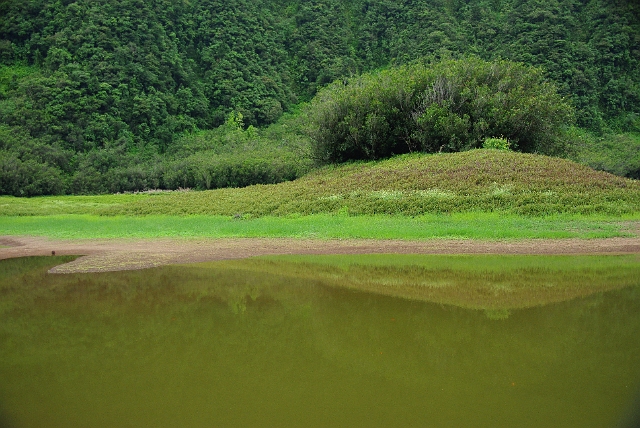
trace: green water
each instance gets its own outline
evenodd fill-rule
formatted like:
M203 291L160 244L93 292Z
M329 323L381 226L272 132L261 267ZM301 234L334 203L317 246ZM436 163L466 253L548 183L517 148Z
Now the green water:
M577 295L565 292L584 285L549 284L549 271L557 276L562 264L549 259L425 257L421 259L376 256L376 260L349 262L348 258L268 258L188 266L170 266L142 271L67 275L46 274L47 269L66 260L60 257L0 260L0 427L550 427L614 427L625 416L640 385L640 263L637 256L584 258L565 274L579 281L592 277L589 287L610 290ZM523 287L529 296L539 274L542 289L560 289L549 303L506 299L504 305L472 309L454 304L433 303L430 293L411 299L353 289L373 282L377 290L396 274L407 288L413 271L416 288L445 287L425 284L425 266L441 269L456 297L473 272L494 301L519 291L516 279L505 293L505 275L529 280ZM501 285L491 288L485 285L494 277ZM452 285L457 271L464 282ZM501 262L503 275L495 275ZM351 289L338 286L343 280Z

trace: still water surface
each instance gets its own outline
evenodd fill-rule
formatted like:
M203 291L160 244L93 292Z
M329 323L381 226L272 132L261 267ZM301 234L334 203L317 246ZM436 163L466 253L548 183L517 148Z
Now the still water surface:
M433 257L395 258L350 259L268 258L187 266L169 266L142 271L63 275L45 273L64 258L32 258L0 261L0 426L15 427L464 427L614 427L627 414L640 384L640 261L637 256L584 260L564 277L592 278L593 293L562 292L545 302L509 297L523 280L509 282L508 278L529 278L527 297L533 288L579 290L583 285L551 284L549 274L560 276L551 259L539 259L538 268L522 265L522 259ZM443 302L443 293L406 296L413 280L415 289L455 287L456 268L465 288L473 271L483 286L477 293L493 297L483 303L475 299ZM499 276L494 269L462 269L472 265L505 266ZM372 292L387 284L403 297ZM599 264L601 270L589 270L583 266ZM439 268L446 283L436 281ZM423 279L435 277L431 286Z

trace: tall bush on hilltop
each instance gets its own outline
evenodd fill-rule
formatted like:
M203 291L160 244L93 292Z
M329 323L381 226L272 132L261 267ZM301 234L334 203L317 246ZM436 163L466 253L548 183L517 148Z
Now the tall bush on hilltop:
M516 151L558 154L563 152L562 136L564 128L573 121L574 111L570 103L558 94L555 85L545 79L542 70L509 61L487 62L473 57L459 60L447 60L432 64L416 63L334 82L319 93L310 105L309 112L315 156L319 163L328 163L383 158L398 154L416 151L429 152L445 151L450 152L480 147L486 138L505 137Z

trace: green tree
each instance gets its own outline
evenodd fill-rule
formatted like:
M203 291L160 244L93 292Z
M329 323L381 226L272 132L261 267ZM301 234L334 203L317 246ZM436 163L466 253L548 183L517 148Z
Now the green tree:
M570 104L558 94L554 84L545 80L542 70L507 61L488 62L471 57L461 60L448 60L426 65L419 63L389 69L351 79L346 82L338 81L321 91L311 104L308 113L312 124L311 133L317 160L322 163L366 159L378 159L412 151L458 151L479 147L487 137L502 137L508 139L516 150L554 154L563 152L562 139L563 129L573 121L573 110Z

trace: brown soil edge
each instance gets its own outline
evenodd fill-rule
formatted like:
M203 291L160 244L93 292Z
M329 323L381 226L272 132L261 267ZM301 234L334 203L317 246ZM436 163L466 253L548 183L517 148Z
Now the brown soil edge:
M543 239L494 241L472 240L445 240L439 239L415 241L401 240L379 240L339 239L323 240L280 238L171 239L102 239L80 240L55 240L42 237L0 236L0 260L18 257L56 255L82 255L72 262L54 267L48 272L60 273L99 272L142 269L169 264L180 264L244 258L266 255L309 254L381 254L385 253L404 254L529 254L533 255L592 254L640 254L640 237L592 239Z

